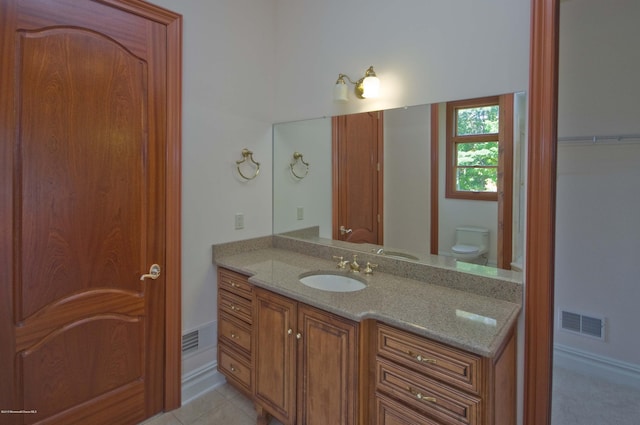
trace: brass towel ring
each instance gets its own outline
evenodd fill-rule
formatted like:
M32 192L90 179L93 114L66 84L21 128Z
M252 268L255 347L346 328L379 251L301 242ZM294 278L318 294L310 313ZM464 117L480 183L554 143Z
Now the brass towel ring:
M309 163L305 162L303 158L303 154L302 154L298 152L294 152L292 161L290 164L291 173L297 178L301 180L302 179L307 176L309 169ZM296 173L294 168L298 160L304 165L305 165L305 170L304 175L300 175Z
M255 161L253 157L253 152L245 148L242 151L243 160L236 160L238 174L239 172L240 176L246 180L251 180L255 178L259 173L260 167L260 163ZM240 165L245 162L249 161L254 164L256 168L252 177L248 177L242 173Z

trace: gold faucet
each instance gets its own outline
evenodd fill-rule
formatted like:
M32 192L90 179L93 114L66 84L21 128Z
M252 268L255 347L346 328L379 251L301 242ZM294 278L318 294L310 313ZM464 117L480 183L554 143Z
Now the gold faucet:
M377 267L379 265L368 262L367 263L366 268L362 271L366 274L373 274L373 269Z
M344 260L344 257L340 256L333 256L333 259L339 260L337 267L341 269L345 269L347 264L348 264L348 261Z
M355 253L353 256L353 261L349 264L350 268L350 271L354 273L359 273L360 271L360 266L357 262L357 256Z

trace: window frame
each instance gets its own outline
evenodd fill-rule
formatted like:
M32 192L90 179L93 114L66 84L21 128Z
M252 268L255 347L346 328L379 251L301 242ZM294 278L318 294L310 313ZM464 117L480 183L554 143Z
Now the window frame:
M485 201L498 201L501 186L500 182L504 166L503 149L505 144L514 137L505 133L504 121L509 118L504 115L503 95L486 97L456 101L447 103L446 130L446 175L445 194L446 198ZM460 143L476 143L492 141L496 141L497 138L499 154L497 169L497 192L485 192L463 191L457 189L456 179L458 167L456 163L456 145ZM495 105L499 106L499 133L465 135L457 136L457 110L464 109L482 107Z

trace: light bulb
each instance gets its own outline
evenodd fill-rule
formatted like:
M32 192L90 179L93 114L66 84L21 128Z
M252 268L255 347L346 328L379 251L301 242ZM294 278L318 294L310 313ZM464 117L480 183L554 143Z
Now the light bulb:
M363 89L362 98L375 98L379 96L380 80L375 76L369 76L364 79L362 83Z

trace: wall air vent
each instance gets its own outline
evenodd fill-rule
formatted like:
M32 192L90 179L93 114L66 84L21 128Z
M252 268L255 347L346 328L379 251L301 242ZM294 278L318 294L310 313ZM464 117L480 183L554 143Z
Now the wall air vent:
M187 333L182 336L182 353L184 354L193 352L198 350L199 344L199 330L194 330L194 331Z
M586 315L579 313L571 312L564 310L559 310L559 328L566 331L602 340L605 341L605 318L601 317L595 317Z

